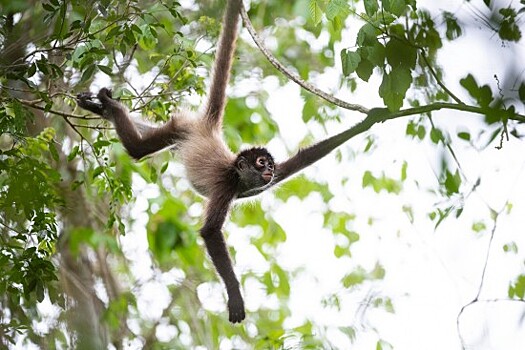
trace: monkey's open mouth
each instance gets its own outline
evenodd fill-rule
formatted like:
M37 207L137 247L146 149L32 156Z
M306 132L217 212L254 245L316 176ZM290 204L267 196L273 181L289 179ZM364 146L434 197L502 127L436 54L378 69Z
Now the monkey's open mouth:
M263 179L267 182L270 182L272 180L273 176L274 175L270 172L263 172L262 175Z

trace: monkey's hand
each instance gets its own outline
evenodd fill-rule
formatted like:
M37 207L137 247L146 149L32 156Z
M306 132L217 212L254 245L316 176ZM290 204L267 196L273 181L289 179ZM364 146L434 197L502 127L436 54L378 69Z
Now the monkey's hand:
M78 106L84 109L94 113L101 116L104 116L104 107L102 103L98 103L93 101L93 95L89 92L82 92L77 95L77 100Z
M233 323L239 323L245 319L245 314L244 303L242 298L239 293L239 295L237 296L230 296L228 302L229 317L229 321Z
M123 112L124 108L119 102L113 99L111 89L103 88L99 90L97 95L98 103L93 101L93 95L89 92L81 93L77 95L77 102L80 107L87 110L99 115L108 120L114 121L115 116L121 114L118 112Z

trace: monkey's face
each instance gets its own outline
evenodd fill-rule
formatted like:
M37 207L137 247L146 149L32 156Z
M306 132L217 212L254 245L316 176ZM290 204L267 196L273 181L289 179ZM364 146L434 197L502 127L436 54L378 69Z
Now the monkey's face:
M241 152L238 156L235 165L236 170L240 178L240 193L247 191L264 187L271 183L274 177L274 162L273 158L265 148L253 148Z

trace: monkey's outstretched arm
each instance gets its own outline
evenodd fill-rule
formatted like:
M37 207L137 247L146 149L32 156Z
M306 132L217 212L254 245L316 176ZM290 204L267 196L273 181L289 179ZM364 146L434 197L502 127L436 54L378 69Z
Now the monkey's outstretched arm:
M369 129L374 123L373 118L367 117L362 121L350 128L340 133L313 145L300 150L293 156L284 162L277 164L276 167L275 176L272 185L274 185L286 179L294 174L324 157L332 151L353 137Z
M165 124L159 127L153 127L143 123L137 123L132 120L126 108L117 101L113 99L110 90L104 88L99 91L97 97L101 103L94 102L90 93L82 93L77 96L78 105L82 108L90 111L103 117L114 123L117 133L126 149L131 156L138 159L167 147L171 146L181 139L185 137L185 132L176 126L173 118Z
M237 36L237 28L239 19L241 0L228 0L226 9L224 14L222 31L219 40L211 77L211 86L208 95L208 100L204 112L204 117L209 122L210 126L220 128L222 124L222 119L226 101L226 88L229 81L230 73Z
M222 231L222 227L228 213L230 204L233 199L233 196L223 195L221 196L211 197L207 205L204 225L200 231L205 243L207 250L218 273L224 282L226 286L228 297L229 320L233 323L241 322L245 317L244 303L240 291L240 286L233 269L232 263Z

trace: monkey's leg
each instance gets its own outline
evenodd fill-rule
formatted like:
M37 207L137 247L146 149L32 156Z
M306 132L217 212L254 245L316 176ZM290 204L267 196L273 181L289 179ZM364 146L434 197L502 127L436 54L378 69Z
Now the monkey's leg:
M207 250L218 273L224 282L226 286L228 297L229 321L233 323L241 322L245 317L244 302L240 292L240 285L235 275L224 237L221 230L226 217L231 199L222 199L212 198L208 204L207 209L206 221L201 231Z
M117 133L129 154L134 158L138 159L167 147L171 146L185 136L185 131L177 128L175 123L172 119L162 126L158 127L149 126L143 123L135 123L130 116L126 108L117 101L113 100L109 89L104 88L99 91L97 96L103 107L103 116L114 123Z

